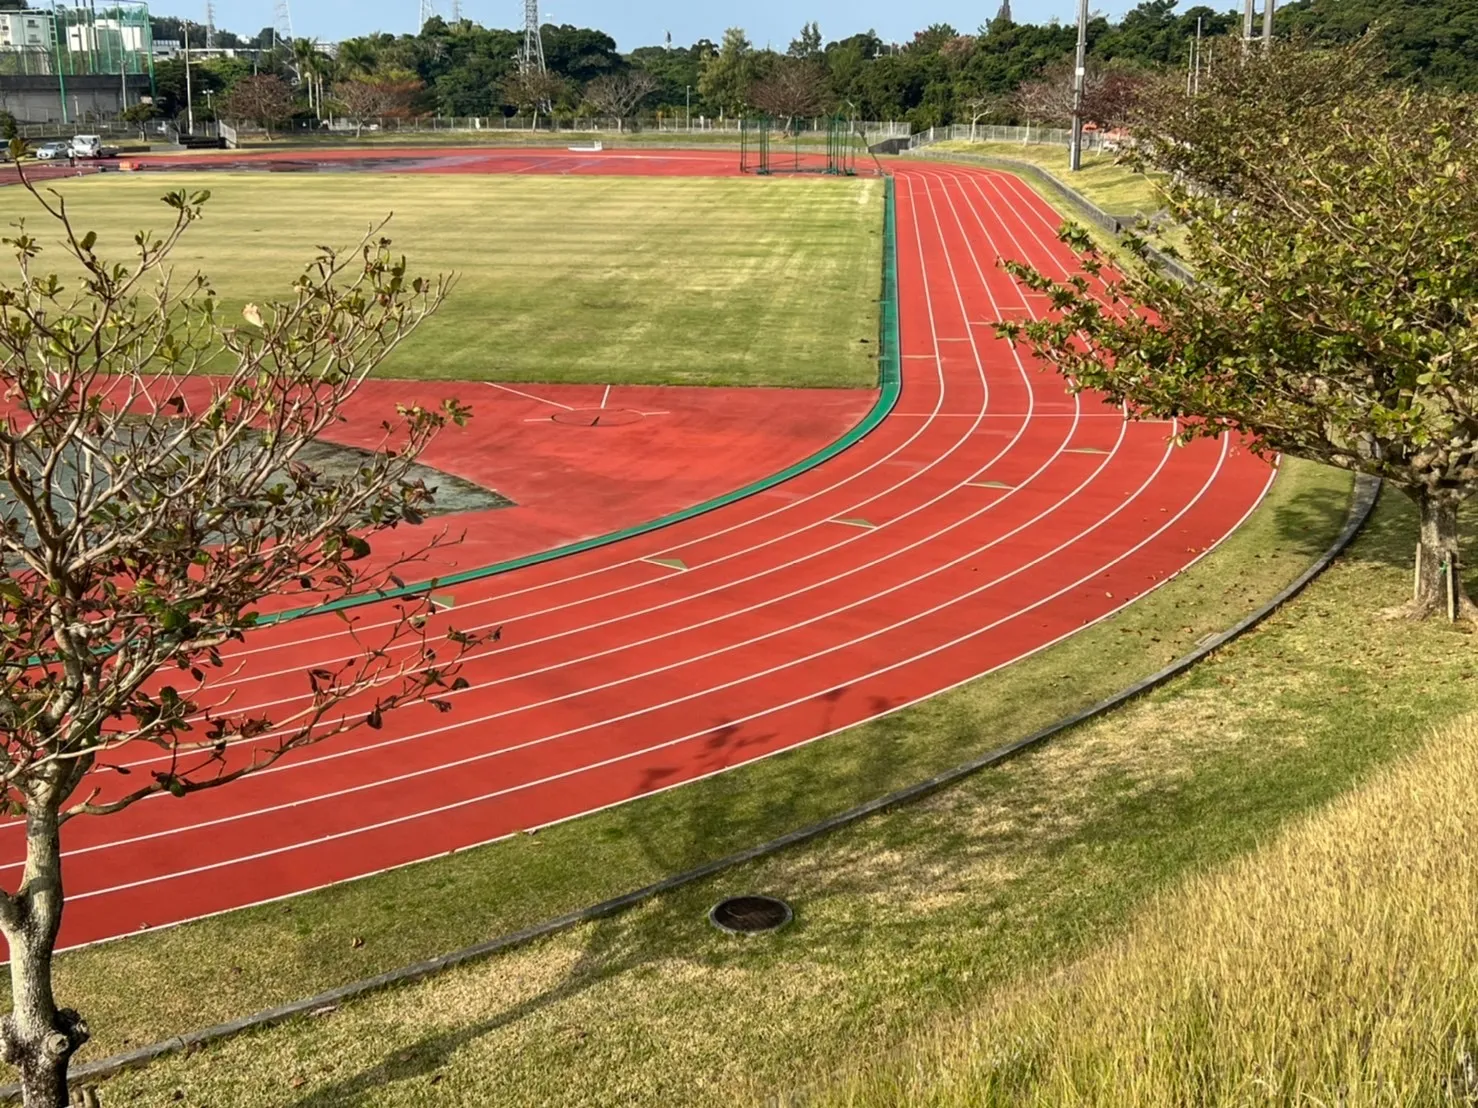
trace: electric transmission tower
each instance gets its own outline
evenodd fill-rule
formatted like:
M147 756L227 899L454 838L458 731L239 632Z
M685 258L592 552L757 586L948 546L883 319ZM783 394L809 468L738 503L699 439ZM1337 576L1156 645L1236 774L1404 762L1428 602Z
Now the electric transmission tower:
M437 14L436 12L434 0L419 0L419 13L418 30L423 27Z
M205 8L206 19L205 36L205 45L207 50L213 50L216 44L215 39L216 31L214 19L214 4L211 0L207 0Z
M524 0L524 43L519 55L520 72L543 74L547 72L541 32L538 0Z
M274 31L279 42L290 42L293 36L289 4L288 0L276 0L275 9Z
M461 0L453 0L452 7L452 20L453 24L459 24L462 20Z

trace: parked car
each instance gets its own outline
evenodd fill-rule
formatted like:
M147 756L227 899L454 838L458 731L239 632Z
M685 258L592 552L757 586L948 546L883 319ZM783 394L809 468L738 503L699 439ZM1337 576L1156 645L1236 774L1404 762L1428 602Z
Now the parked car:
M117 155L117 149L103 145L101 136L97 135L88 134L75 136L71 141L70 152L74 158L93 159L113 157Z
M36 158L43 160L52 160L71 156L71 145L67 142L48 142L37 147L34 152Z

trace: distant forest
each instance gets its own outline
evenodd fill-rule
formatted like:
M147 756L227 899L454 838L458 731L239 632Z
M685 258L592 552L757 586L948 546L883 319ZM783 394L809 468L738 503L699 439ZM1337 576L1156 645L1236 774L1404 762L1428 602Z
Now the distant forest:
M715 117L756 110L800 116L840 110L857 118L910 121L916 128L971 120L1048 122L1064 114L1065 97L1053 94L1067 81L1076 28L1056 21L1043 25L1014 22L1006 0L994 20L970 32L940 23L920 30L906 43L887 43L870 31L829 40L815 23L804 26L784 51L756 48L741 27L730 28L718 42L643 46L622 54L611 37L598 29L546 25L542 32L549 77L531 84L516 71L522 32L432 18L417 35L380 34L348 39L334 46L277 42L270 27L249 38L217 29L216 46L263 53L204 63L196 79L218 94L258 68L277 73L299 93L298 114L321 114L334 104L333 90L364 83L398 90L400 111L448 116L498 116L543 111L566 116L610 107L609 114ZM1350 41L1374 26L1388 53L1393 78L1478 93L1478 3L1473 0L1296 0L1277 12L1275 34L1325 42ZM1115 84L1153 70L1187 66L1199 23L1205 64L1238 48L1241 14L1200 5L1178 10L1175 0L1146 0L1115 23L1098 16L1088 26L1090 73L1100 92L1104 122L1112 122ZM184 83L177 62L159 65L162 107L168 113ZM185 34L180 18L155 17L154 37L179 41ZM191 24L190 43L203 46L204 28ZM19 0L0 0L0 8L20 6Z

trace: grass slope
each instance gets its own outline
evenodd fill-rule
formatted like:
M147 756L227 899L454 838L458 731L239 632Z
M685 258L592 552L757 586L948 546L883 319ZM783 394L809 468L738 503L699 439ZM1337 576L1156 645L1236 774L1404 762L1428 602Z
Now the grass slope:
M1073 188L1104 211L1119 215L1153 215L1161 206L1151 179L1116 162L1115 155L1085 152L1082 159L1082 167L1076 174L1069 171L1069 152L1066 146L996 142L970 142L966 140L950 140L936 143L924 148L929 152L990 156L1024 161L1047 171Z
M337 1104L355 1102L334 1089L352 1077L356 1088L380 1090L465 1042L471 1069L488 1073L468 1084L465 1103L601 1103L658 1101L688 1074L735 1076L750 1067L765 1081L797 1076L807 1062L837 1062L880 1004L873 1042L972 996L979 982L1002 978L1023 954L1048 954L1082 927L1104 928L1146 889L1184 869L1185 855L1138 859L1125 891L1117 862L1096 865L1097 896L1078 906L1036 862L1064 842L1037 830L1057 821L1056 791L1108 808L1074 815L1111 822L1119 788L1074 753L1070 770L1046 772L1030 760L983 776L946 802L921 806L678 895L617 920L444 979L467 996L433 1021L451 1038L419 1048L413 1013L401 1033L367 1025L422 1006L415 989L354 1005L330 1022L361 1045L318 1042L316 1021L268 1033L273 1057L304 1057L287 1069ZM1340 527L1349 485L1346 476L1292 462L1247 525L1193 569L1117 616L1031 659L898 715L733 772L530 836L300 898L63 956L58 993L89 1015L98 1038L90 1057L236 1015L526 925L765 839L948 767L1108 695L1242 616L1300 572ZM284 1076L230 1076L238 1045L120 1079L107 1096L143 1103L185 1087L189 1103L290 1104ZM801 922L781 943L738 946L715 940L701 921L702 907L723 889L777 887L801 904ZM981 838L955 824L948 805L985 803L1007 835ZM588 1066L579 1052L604 1003L614 1005L630 1029L592 1047ZM1006 944L980 946L982 926L994 935L1002 911L1037 925ZM722 1095L716 1087L666 1103L708 1103ZM806 997L789 1015L773 1008L788 993ZM688 1070L682 1045L695 1034L703 1041ZM810 1020L818 1021L799 1047L788 1039ZM907 986L918 1003L911 1010L893 990ZM388 1042L414 1062L393 1062ZM962 906L971 922L955 934ZM526 1063L503 1057L529 1048Z
M383 366L385 376L632 384L875 387L883 183L875 179L737 179L371 174L151 173L87 178L59 184L80 227L99 230L103 251L124 252L136 228L164 226L167 213L157 197L174 188L211 189L205 219L190 231L174 258L179 268L207 272L231 313L247 302L284 294L318 243L352 245L376 219L395 213L388 232L418 272L457 270L461 281L441 312Z
M1374 614L1406 591L1413 514L1404 500L1388 496L1352 553L1263 628L1136 704L924 802L664 898L632 913L315 1018L256 1033L110 1081L107 1103L275 1105L728 1105L739 1090L816 1089L819 1075L895 1049L897 1044L1124 933L1136 912L1179 883L1246 853L1418 746L1432 725L1472 711L1477 670L1467 634L1443 623L1380 622ZM1237 579L1210 563L1178 594L1162 592L1152 622L1118 623L1070 644L1084 651L1016 690L1016 703L1030 710L1114 667L1110 644L1155 637L1164 626L1192 635L1195 619ZM797 904L797 922L780 935L749 942L722 936L705 924L703 910L720 895L749 890L776 892ZM876 758L928 729L983 733L997 698L968 690L936 701L895 730L871 730ZM1328 487L1272 505L1261 521L1263 545L1242 547L1244 566L1286 549L1265 542L1273 534L1295 543L1333 525ZM653 823L641 834L657 856L687 836L683 825ZM796 777L777 803L805 787Z
M1153 902L1127 936L1056 974L1007 991L970 1023L939 1028L902 1055L838 1083L811 1101L814 1108L1041 1105L1164 1108L1186 1105L1337 1104L1351 1108L1472 1103L1478 1091L1474 1013L1478 1008L1478 822L1478 720L1471 716L1438 732L1421 750L1254 853Z

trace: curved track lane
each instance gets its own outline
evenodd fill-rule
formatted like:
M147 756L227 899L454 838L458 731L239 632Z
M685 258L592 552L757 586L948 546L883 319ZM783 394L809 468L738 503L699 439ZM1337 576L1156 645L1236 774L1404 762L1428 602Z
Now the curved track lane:
M150 799L112 818L75 820L66 830L69 901L62 942L74 946L308 890L502 837L706 776L886 714L1028 655L1123 607L1198 558L1238 526L1268 488L1272 471L1229 439L1171 448L1167 423L1132 422L1087 394L1077 398L994 336L991 323L1040 311L996 263L1009 256L1064 273L1072 258L1053 238L1058 216L1014 177L962 167L901 165L896 176L903 392L895 412L854 448L783 485L670 528L456 589L456 626L503 625L502 642L470 660L450 714L419 707L393 713L382 731L365 731L321 745L219 792ZM310 618L267 630L236 655L235 703L287 706L307 691L303 670L343 655L344 633L337 619ZM0 824L2 873L14 877L24 830ZM122 751L125 765L158 765L153 749Z

